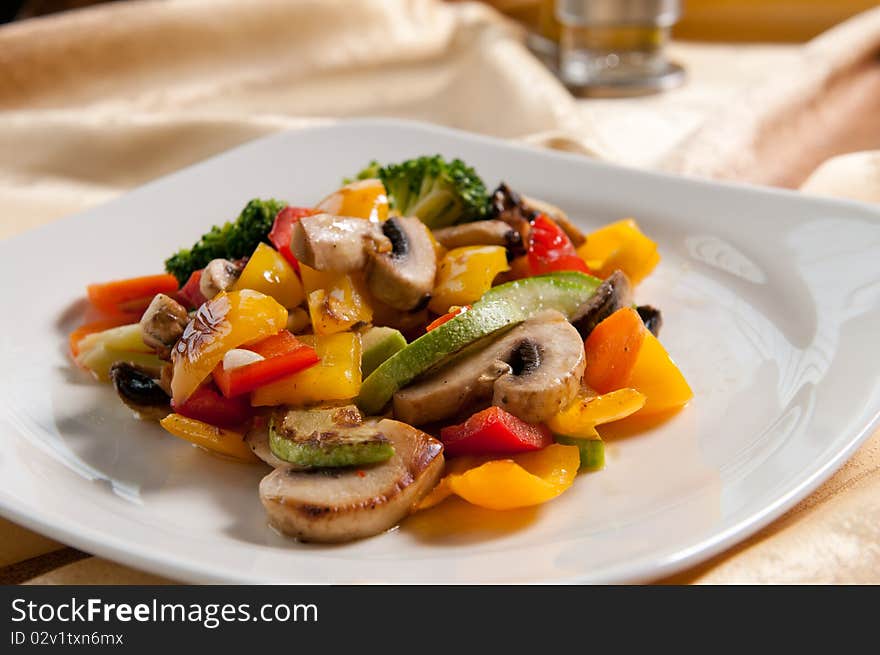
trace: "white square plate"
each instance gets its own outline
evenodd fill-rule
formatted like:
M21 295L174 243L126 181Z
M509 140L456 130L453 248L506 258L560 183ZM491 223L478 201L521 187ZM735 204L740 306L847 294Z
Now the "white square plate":
M173 578L199 582L418 583L634 582L666 575L722 550L777 517L826 479L873 429L880 409L880 211L865 205L804 197L792 193L702 182L637 171L425 125L396 121L364 120L269 136L147 185L105 205L0 243L0 269L6 310L0 316L0 510L7 517L90 552ZM430 519L413 517L399 530L341 547L302 545L270 531L256 491L265 469L220 461L163 432L158 425L136 421L109 389L74 368L66 356L66 334L77 324L86 283L159 271L166 256L197 239L210 225L232 218L250 197L280 197L296 204L314 203L373 158L387 161L436 152L465 159L492 187L502 178L514 188L560 205L586 229L630 215L660 244L663 262L637 292L637 299L663 308L665 323L661 337L696 391L693 402L673 419L646 432L610 440L605 471L580 476L571 490L546 506L501 515L478 511L463 517L454 505Z

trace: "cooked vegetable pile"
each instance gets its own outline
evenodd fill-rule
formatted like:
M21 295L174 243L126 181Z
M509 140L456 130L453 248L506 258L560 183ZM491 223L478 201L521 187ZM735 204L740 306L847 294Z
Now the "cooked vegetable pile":
M70 334L70 348L77 365L114 386L119 398L141 418L155 420L169 433L231 460L272 467L259 486L259 495L274 528L304 541L337 542L375 535L393 527L411 512L425 510L454 495L473 505L499 511L546 503L571 487L579 471L597 471L606 464L600 425L637 416L658 417L682 408L692 397L692 390L657 338L663 317L657 308L633 304L634 289L659 263L658 247L628 218L584 235L558 207L519 194L502 183L490 195L477 173L461 161L428 156L397 163L372 163L352 181L309 208L274 200L252 199L235 220L211 229L197 243L165 260L166 273L88 286L92 318Z

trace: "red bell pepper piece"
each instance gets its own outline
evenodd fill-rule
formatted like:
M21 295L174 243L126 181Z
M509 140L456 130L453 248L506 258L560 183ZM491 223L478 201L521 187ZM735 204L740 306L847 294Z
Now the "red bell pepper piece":
M228 398L221 395L213 384L208 384L200 387L190 395L186 401L180 404L171 401L172 409L178 414L222 428L233 428L240 427L254 416L254 410L246 397L234 398Z
M429 332L459 315L471 309L471 305L463 305L465 306L460 306L449 312L437 318L426 326L426 332Z
M169 274L155 275L126 279L88 285L87 294L92 305L101 311L110 314L143 312L157 293L174 294L178 289L178 283L175 277Z
M320 213L317 209L287 206L277 214L272 228L268 236L269 240L272 244L292 266L299 275L299 263L290 248L291 234L294 224L304 217Z
M569 238L561 228L551 219L542 213L532 223L527 256L531 275L536 275L559 271L579 271L589 274L590 271L586 264L577 254L574 246Z
M315 349L301 342L286 329L276 334L244 348L263 356L263 360L229 370L224 369L222 363L213 371L214 380L226 398L238 397L264 385L315 365L319 360Z
M444 444L446 455L511 454L539 450L553 443L553 435L546 426L529 424L500 408L494 406L476 413L463 423L442 428L440 436Z
M192 272L188 280L177 293L178 299L182 301L186 305L188 309L196 309L206 302L207 300L201 292L200 287L200 281L204 269L200 269Z

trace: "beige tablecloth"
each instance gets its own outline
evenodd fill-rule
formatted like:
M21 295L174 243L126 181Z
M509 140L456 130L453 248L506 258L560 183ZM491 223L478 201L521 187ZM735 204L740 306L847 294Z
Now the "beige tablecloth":
M115 4L0 27L0 237L8 236L111 198L137 185L263 134L344 116L378 115L414 118L497 136L572 150L622 163L714 177L802 187L807 191L880 202L880 153L865 152L829 159L842 151L880 149L880 10L865 14L804 46L713 46L679 43L672 54L689 68L690 80L682 89L656 97L629 100L577 101L523 48L521 31L482 5L446 5L428 0L259 0L167 0ZM755 537L674 581L719 582L880 582L880 435L874 435L840 472L797 508ZM143 583L158 579L105 561L67 550L44 555L59 545L0 520L0 565L15 563L0 576L37 583L96 582Z

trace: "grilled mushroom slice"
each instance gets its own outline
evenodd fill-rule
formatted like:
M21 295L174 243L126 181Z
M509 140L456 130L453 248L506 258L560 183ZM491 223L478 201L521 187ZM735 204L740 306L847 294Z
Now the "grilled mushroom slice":
M573 320L573 324L583 339L586 339L596 326L606 318L622 307L630 306L633 301L632 287L628 278L622 271L616 270L602 282L585 306L581 308L578 316Z
M291 249L298 260L313 268L322 271L350 272L363 270L367 263L367 253L373 251L381 253L391 252L392 248L391 242L378 225L360 218L340 217L329 214L319 214L305 217L294 224L291 234Z
M395 393L393 403L395 417L406 422L421 425L453 417L490 402L529 422L537 423L548 419L570 403L576 395L586 365L582 339L562 314L554 310L547 310L522 323L482 349L462 358Z
M367 280L370 290L376 298L396 309L404 311L418 311L424 308L429 300L436 273L436 255L428 228L416 217L394 217L382 223L382 231L392 244L393 250L385 253L375 252L368 252Z
M155 378L155 372L126 362L116 362L110 368L109 374L111 381L121 400L139 416L144 419L160 420L171 413L170 398Z
M449 249L471 246L488 245L504 246L508 251L508 260L526 253L520 233L502 220L481 220L440 229L433 232L434 237L440 244Z
M245 267L241 261L234 262L220 257L209 262L202 274L199 283L200 292L207 299L213 298L222 291L229 291L234 285Z
M166 360L170 359L171 349L181 336L189 320L186 308L165 294L157 294L145 311L140 322L143 341L148 346L155 349L159 357Z
M304 541L327 542L343 542L379 534L397 525L436 484L443 471L442 443L409 425L384 418L377 426L394 447L395 455L383 463L361 468L332 468L298 471L286 467L277 469L262 480L259 489L260 498L268 514L270 524L280 531Z

